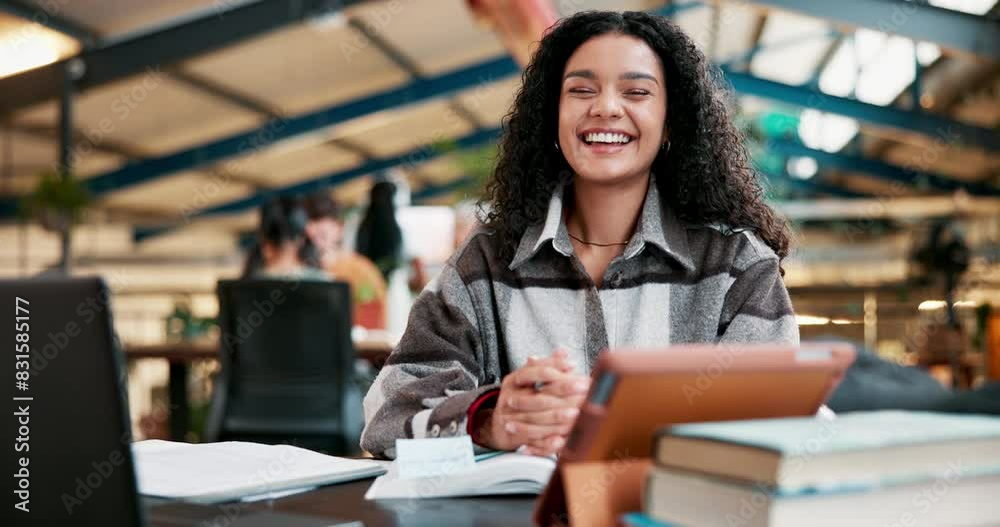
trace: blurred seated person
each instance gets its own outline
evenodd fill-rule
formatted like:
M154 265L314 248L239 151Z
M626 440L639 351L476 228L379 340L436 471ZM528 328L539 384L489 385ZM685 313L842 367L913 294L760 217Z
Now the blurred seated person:
M970 413L1000 415L1000 382L987 383L974 389L964 390L954 390L947 388L922 368L902 365L885 359L860 344L832 335L817 338L822 341L847 341L854 345L858 356L826 404L837 413L857 411L892 410L927 411L955 413Z
M386 305L387 285L379 269L367 258L343 246L344 223L339 205L326 191L319 191L306 198L305 207L308 217L306 229L307 235L317 251L318 266L327 272L332 278L349 282L352 291L354 312L354 324L370 329L384 329L386 325Z
M249 256L243 274L243 278L273 278L286 279L329 280L328 276L317 266L316 248L306 234L308 218L303 202L299 197L284 196L273 199L262 207L256 245Z

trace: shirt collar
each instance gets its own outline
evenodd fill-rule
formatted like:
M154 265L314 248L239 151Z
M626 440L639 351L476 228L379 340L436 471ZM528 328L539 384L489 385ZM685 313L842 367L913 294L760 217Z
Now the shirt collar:
M693 271L694 267L687 241L686 230L670 209L662 206L655 178L651 177L640 219L638 228L626 247L622 257L629 259L640 253L647 243L654 245L671 257L689 271ZM565 185L559 185L554 191L550 199L545 221L529 226L521 237L516 253L509 266L512 271L535 255L546 242L550 242L556 251L567 257L573 254L573 248L563 218Z

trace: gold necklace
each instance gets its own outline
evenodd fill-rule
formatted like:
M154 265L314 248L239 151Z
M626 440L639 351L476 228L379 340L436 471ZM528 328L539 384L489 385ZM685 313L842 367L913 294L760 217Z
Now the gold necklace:
M583 244L594 246L602 247L623 246L628 245L628 242L606 243L600 243L587 241L582 239L575 236L567 230L567 234L573 239Z

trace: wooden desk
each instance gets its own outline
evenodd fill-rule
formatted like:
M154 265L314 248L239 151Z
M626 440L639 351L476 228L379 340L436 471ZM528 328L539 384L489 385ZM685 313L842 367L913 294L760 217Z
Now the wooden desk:
M195 361L206 360L217 361L218 342L182 342L144 345L129 345L124 348L125 355L128 360L150 359L166 359L169 363L169 383L168 387L170 414L170 431L171 439L184 442L190 419L190 406L188 400L188 379L189 365ZM356 354L370 363L377 369L382 367L394 347L394 342L384 338L366 338L354 342Z
M434 527L454 526L497 526L530 525L536 496L520 496L407 500L386 500L368 501L363 498L373 479L359 481L323 487L309 492L279 499L269 503L265 502L242 504L219 505L220 511L236 506L247 509L266 510L270 508L277 511L341 520L362 521L366 527L424 526ZM154 521L152 526L169 525L169 521Z

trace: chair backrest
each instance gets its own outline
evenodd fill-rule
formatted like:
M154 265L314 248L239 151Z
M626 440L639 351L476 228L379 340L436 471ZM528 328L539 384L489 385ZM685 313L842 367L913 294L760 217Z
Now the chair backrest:
M346 283L304 280L238 280L218 283L221 373L216 382L212 412L205 433L209 440L239 439L275 443L288 442L332 453L350 453L356 450L362 425L360 393L354 381L355 355L351 338L352 321L350 288Z

